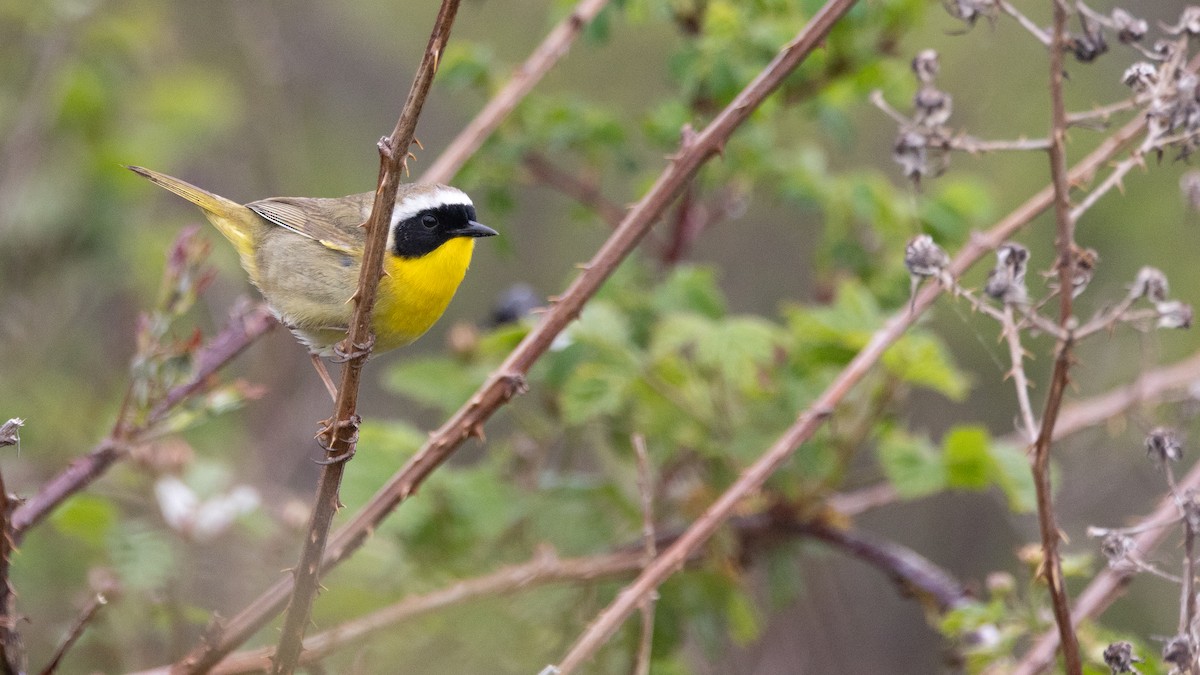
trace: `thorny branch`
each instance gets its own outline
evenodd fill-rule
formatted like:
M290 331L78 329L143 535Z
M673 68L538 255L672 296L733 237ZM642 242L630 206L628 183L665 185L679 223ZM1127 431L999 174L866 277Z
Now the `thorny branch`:
M359 417L356 411L362 370L375 339L371 326L371 317L382 272L389 223L420 113L435 75L459 6L459 0L443 0L424 54L398 121L390 136L379 142L380 164L378 182L371 214L366 224L366 239L350 327L341 351L348 355L331 420L319 435L319 440L327 450L327 459L322 470L313 509L298 566L294 571L295 584L271 671L278 675L294 672L318 587L319 573L332 520L340 506L339 491L345 465L355 452Z
M637 572L645 566L645 542L608 553L578 558L558 558L550 547L539 549L529 561L506 567L479 577L458 581L443 589L406 598L387 607L307 638L302 659L305 663L321 660L336 650L400 623L447 607L482 598L509 595L556 583L580 583L625 577ZM777 505L762 512L734 518L729 525L737 537L740 550L750 553L783 537L812 537L843 553L877 569L895 583L901 594L916 597L926 606L939 614L967 602L969 594L964 585L944 570L911 549L858 530L830 525L823 519L799 519L795 514L798 510ZM237 675L262 672L269 666L270 648L231 655L211 671L213 675ZM679 531L656 536L652 542L655 547L670 545L679 535ZM843 520L855 514L843 512L825 515L828 520ZM698 550L686 563L690 565L701 563L705 557ZM164 675L164 668L136 675Z
M1074 337L1070 334L1076 253L1073 218L1070 209L1070 188L1066 160L1066 114L1062 91L1068 10L1060 0L1052 0L1054 17L1050 48L1050 93L1052 113L1049 158L1054 196L1053 203L1057 230L1056 243L1060 298L1059 325L1069 334L1056 345L1056 355L1039 431L1033 447L1032 467L1042 548L1041 575L1047 583L1056 622L1059 628L1065 670L1070 675L1080 675L1082 668L1077 637L1071 624L1069 600L1063 578L1059 550L1060 534L1055 515L1050 477L1050 453L1054 429L1068 383Z
M16 628L20 618L16 612L16 593L10 578L10 568L15 547L12 532L12 518L15 502L9 495L2 473L0 473L0 673L7 675L16 675L24 673L26 655L20 635ZM19 441L19 430L24 421L19 418L13 418L0 425L0 448L17 445Z

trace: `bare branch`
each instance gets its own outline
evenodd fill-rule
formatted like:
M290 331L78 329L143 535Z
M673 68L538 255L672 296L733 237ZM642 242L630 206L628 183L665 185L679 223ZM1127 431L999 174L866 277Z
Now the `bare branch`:
M94 594L76 619L64 640L57 648L46 666L41 670L41 675L51 675L56 672L66 654L82 635L87 626L93 621L101 609L109 603L109 594L115 590L115 586L106 589L102 589Z
M294 572L296 581L272 669L276 675L291 674L296 668L317 590L321 563L333 518L340 506L339 490L346 463L353 455L357 444L359 417L356 413L361 374L374 342L371 319L383 266L389 222L420 113L434 77L458 9L459 0L443 0L424 54L398 121L391 135L381 141L379 178L371 214L366 224L366 239L350 327L342 351L348 355L332 418L318 437L327 451L327 458L320 477L313 509L299 562Z
M1032 467L1043 556L1040 573L1046 580L1056 621L1059 628L1065 669L1068 675L1081 675L1082 668L1077 637L1071 624L1069 600L1063 579L1058 547L1061 537L1055 516L1050 475L1050 454L1054 430L1068 383L1073 339L1069 332L1072 318L1073 282L1076 264L1073 218L1070 207L1070 183L1066 161L1066 112L1062 94L1064 58L1067 42L1066 26L1068 11L1061 0L1052 0L1054 21L1050 55L1050 93L1052 112L1049 157L1054 197L1053 201L1057 231L1056 242L1060 305L1059 324L1069 334L1057 344L1055 361L1042 417L1042 423L1034 444Z

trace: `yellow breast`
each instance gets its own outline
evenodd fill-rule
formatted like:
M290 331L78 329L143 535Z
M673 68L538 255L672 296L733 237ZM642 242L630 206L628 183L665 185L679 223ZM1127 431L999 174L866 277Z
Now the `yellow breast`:
M461 237L450 240L422 258L405 259L389 254L386 258L373 320L377 341L375 347L376 352L409 344L423 334L441 317L463 279L470 263L475 239Z

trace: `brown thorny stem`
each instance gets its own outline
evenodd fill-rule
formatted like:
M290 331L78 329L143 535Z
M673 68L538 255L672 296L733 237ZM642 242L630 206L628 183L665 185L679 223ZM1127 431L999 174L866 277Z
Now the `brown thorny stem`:
M1068 383L1073 338L1068 328L1072 315L1074 263L1074 225L1070 210L1070 184L1067 174L1065 154L1066 115L1062 92L1064 59L1066 48L1066 24L1068 11L1061 0L1051 0L1054 20L1050 48L1050 93L1052 108L1049 155L1054 198L1053 203L1057 230L1056 243L1060 289L1059 325L1068 333L1057 345L1054 365L1042 417L1042 424L1034 445L1032 466L1043 555L1040 572L1047 582L1055 618L1059 629L1065 669L1068 675L1080 675L1082 668L1077 637L1071 625L1069 600L1063 580L1058 545L1061 537L1054 514L1052 487L1050 481L1050 454L1053 431Z
M380 142L380 171L372 212L366 224L366 238L357 290L354 295L355 306L343 352L348 354L332 418L318 437L328 453L322 470L307 534L298 565L294 571L295 583L272 670L276 675L295 671L319 583L318 579L330 527L340 505L339 489L346 462L351 458L356 448L359 419L356 410L362 370L375 339L371 329L371 316L382 271L389 222L419 116L434 77L459 5L459 0L443 0L425 52L396 126L391 135Z

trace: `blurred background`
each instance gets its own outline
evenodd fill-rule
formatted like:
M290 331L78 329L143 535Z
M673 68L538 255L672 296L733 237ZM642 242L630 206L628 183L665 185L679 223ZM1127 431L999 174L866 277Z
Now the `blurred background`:
M8 490L25 496L109 434L129 381L139 316L156 304L167 251L183 227L204 222L197 210L121 168L131 163L166 172L241 203L276 195L335 196L373 189L378 165L374 142L392 129L438 6L432 2L230 0L204 3L136 0L0 0L0 418L25 417L20 451L0 458ZM859 279L885 311L903 307L908 291L899 256L912 233L933 230L952 253L972 229L983 229L1048 182L1046 163L1040 154L955 155L947 175L912 187L890 158L896 125L866 100L875 87L903 112L916 87L907 62L922 48L941 53L940 88L954 96L953 127L987 140L1044 136L1048 118L1045 50L1008 18L966 29L933 2L864 2L818 55L697 180L693 195L704 223L694 240L670 255L672 217L647 239L628 277L656 283L681 265L710 271L726 313L783 322L782 307L830 307L846 279ZM446 412L402 383L405 364L470 363L471 349L449 344L452 330L478 341L505 289L526 283L538 299L560 292L611 230L603 217L554 187L547 173L594 186L610 206L632 204L661 169L684 122L702 126L802 25L820 3L627 0L607 7L531 96L453 182L474 196L481 219L503 236L479 242L471 270L445 318L417 344L371 361L360 406L380 449L364 447L349 469L347 505L360 505ZM42 663L75 615L98 568L121 579L125 594L88 633L62 672L111 672L166 663L192 644L213 609L229 616L291 564L318 469L313 434L331 406L302 349L285 331L275 330L251 346L222 376L251 383L258 394L230 411L189 420L183 433L154 439L190 456L182 480L203 495L252 485L259 506L207 542L172 532L153 493L162 476L130 462L117 467L26 539L13 565L31 663ZM656 673L928 673L944 669L946 643L878 572L813 543L790 544L780 564L796 588L778 595L760 566L748 565L733 585L751 599L749 628L728 629L729 607L700 592L677 606L710 608L714 616L669 627ZM348 649L334 672L384 672L395 657L423 664L419 672L533 672L556 657L617 587L600 585L455 608ZM1078 305L1084 317L1121 297L1141 265L1160 267L1180 300L1197 297L1197 216L1179 193L1187 163L1167 156L1132 176L1079 223L1079 241L1100 253L1097 277ZM413 175L421 173L572 4L466 0L447 57L421 119ZM1060 516L1069 554L1093 551L1085 526L1120 523L1148 511L1165 490L1161 473L1144 461L1140 438L1155 424L1171 423L1194 435L1194 401L1144 411L1072 437L1057 453ZM441 539L454 486L478 491L477 477L446 470L393 538L381 537L333 578L317 606L317 627L326 628L384 601L489 570L487 549ZM917 549L977 591L995 569L1028 576L1013 551L1038 537L1033 515L1012 513L1003 492L946 491L870 513L858 525ZM887 409L892 423L936 440L954 424L981 424L997 437L1011 433L1016 415L1004 346L993 324L943 298L923 328L939 338L964 384L961 397L918 385ZM1069 397L1083 399L1196 352L1195 333L1124 330L1081 347ZM464 470L514 457L522 433L586 449L596 442L596 422L559 428L536 385L527 402L494 418L487 445L471 441L454 463ZM229 246L204 224L216 277L171 335L212 334L242 296L255 297ZM1141 578L1105 619L1109 628L1145 636L1173 633L1178 592L1172 585ZM1122 99L1121 73L1138 56L1116 44L1092 65L1069 61L1068 106L1073 112ZM596 539L567 544L569 524L595 517L605 503L590 493L574 497L583 513L522 535L582 555L637 540L636 506ZM881 480L879 465L864 453L822 486L848 490ZM1019 237L1033 251L1032 270L1052 266L1053 223L1046 214ZM1037 408L1053 354L1045 337L1028 344ZM567 453L563 473L607 480L604 461ZM1179 2L1145 0L1132 8L1151 23L1176 21ZM1083 157L1106 131L1073 128L1070 158ZM500 535L482 520L454 535L482 541ZM1048 23L1049 3L1023 3L1036 22ZM571 508L548 502L530 508L546 519ZM767 442L787 424L787 415L754 435ZM969 274L964 283L980 287L990 260ZM616 672L623 662L612 654L596 668Z

